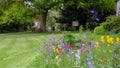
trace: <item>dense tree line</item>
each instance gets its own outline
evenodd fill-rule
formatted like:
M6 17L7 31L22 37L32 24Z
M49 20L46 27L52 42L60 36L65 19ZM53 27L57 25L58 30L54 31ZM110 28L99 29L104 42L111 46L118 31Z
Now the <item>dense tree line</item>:
M33 23L35 19L37 19L39 20L41 24L40 26L40 30L44 32L46 31L46 21L49 10L56 9L56 10L61 9L61 16L58 22L63 23L69 23L69 24L74 20L78 20L81 24L82 25L86 24L87 21L91 21L91 19L94 20L99 20L99 22L101 22L105 21L106 17L112 14L115 14L116 4L115 0L75 0L77 1L73 0L1 0L0 3L0 23L31 23L29 22ZM93 14L91 17L90 15L93 11L98 13L93 13ZM96 16L97 14L97 18Z

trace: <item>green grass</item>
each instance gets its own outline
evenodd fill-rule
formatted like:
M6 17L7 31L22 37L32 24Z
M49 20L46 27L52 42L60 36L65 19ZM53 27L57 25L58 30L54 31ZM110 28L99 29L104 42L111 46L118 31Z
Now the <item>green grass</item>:
M34 58L37 54L38 53L38 49L41 47L39 46L45 43L43 42L45 42L47 38L50 33L10 33L6 34L0 34L0 68L26 68L26 67ZM55 33L58 34L59 36L59 33Z

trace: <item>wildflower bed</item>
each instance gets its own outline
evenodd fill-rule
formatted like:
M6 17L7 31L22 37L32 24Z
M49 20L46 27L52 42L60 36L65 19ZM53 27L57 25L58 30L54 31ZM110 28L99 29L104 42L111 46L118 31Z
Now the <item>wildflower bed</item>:
M49 37L44 45L41 45L41 48L39 50L39 54L35 59L28 67L31 68L119 68L120 66L120 35L105 35L101 36L99 35L95 35L91 33L87 32L89 33L76 34L78 35L67 33L69 34L63 34L63 36L59 38L57 38L53 35L55 34L50 35L50 37Z

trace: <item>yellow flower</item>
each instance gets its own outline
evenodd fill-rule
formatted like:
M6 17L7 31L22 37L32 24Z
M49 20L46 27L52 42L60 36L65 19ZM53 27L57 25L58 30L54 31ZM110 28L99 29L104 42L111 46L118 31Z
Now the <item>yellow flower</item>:
M109 47L110 47L110 44L106 45Z
M58 44L58 48L61 48L60 44L59 46Z
M101 36L101 39L104 39L104 36Z
M59 55L56 55L56 59L58 60L59 59Z
M111 37L107 39L107 41L109 44L113 44L114 42L114 38Z
M101 36L101 42L104 43L105 41L105 40L104 36Z
M120 42L120 38L118 37L117 36L116 40L119 44Z
M54 45L53 47L53 51L56 52L56 49Z
M56 50L59 55L59 50L57 48Z
M106 36L107 40L110 36L108 35Z
M99 46L99 42L98 41L95 43L98 48Z
M103 39L101 39L101 42L104 43L106 41Z
M109 49L109 53L112 53L114 51L110 50Z

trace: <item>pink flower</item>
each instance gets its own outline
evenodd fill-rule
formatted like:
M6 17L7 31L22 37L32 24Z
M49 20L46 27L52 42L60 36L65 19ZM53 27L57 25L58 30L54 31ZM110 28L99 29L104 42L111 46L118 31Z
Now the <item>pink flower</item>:
M67 44L67 48L66 46L67 50L71 49L71 45L69 41Z

